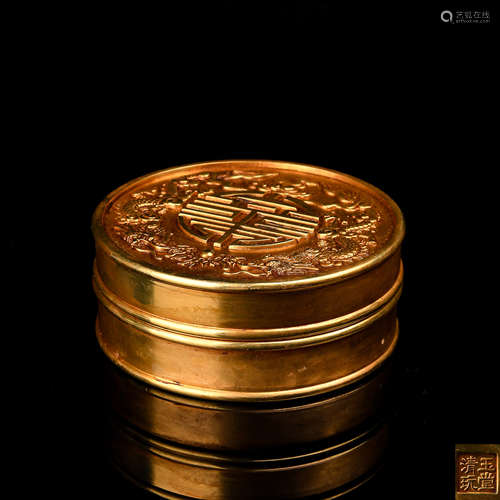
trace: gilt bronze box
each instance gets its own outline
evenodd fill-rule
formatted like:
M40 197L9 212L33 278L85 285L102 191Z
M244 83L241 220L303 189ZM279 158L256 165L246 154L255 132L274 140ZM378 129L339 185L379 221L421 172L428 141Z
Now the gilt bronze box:
M109 375L111 404L118 418L114 435L114 455L117 466L128 477L158 494L198 498L300 498L312 495L338 495L368 478L380 461L387 428L376 419L383 400L393 350L398 338L396 306L403 285L400 249L405 227L399 207L380 190L358 179L336 171L295 163L241 160L194 164L155 172L125 184L109 195L96 209L93 219L96 254L93 283L100 304L96 328L100 346L113 365Z

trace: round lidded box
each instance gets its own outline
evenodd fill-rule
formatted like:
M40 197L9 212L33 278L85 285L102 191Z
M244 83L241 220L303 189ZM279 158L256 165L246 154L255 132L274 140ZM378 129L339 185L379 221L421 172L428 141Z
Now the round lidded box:
M235 401L262 401L294 398L328 392L356 381L374 370L392 353L397 337L396 303L403 283L399 251L405 228L400 210L390 198L369 184L338 172L295 163L244 160L196 164L156 172L130 182L110 194L98 207L93 217L93 230L96 242L95 289L99 299L98 339L106 355L124 370L147 383L184 396Z

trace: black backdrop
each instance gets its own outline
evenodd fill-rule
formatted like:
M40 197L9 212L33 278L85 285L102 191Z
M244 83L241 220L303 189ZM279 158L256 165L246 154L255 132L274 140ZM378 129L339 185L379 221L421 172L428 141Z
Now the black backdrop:
M488 26L445 26L439 18L442 6L348 8L327 2L221 2L201 7L189 1L177 9L93 8L61 14L64 22L51 24L24 51L29 77L18 80L23 99L14 121L22 134L12 170L15 189L7 193L9 206L19 199L19 192L28 193L30 202L17 206L14 228L9 237L10 251L28 273L26 279L13 279L21 312L12 324L27 324L31 318L25 311L39 309L35 328L44 332L34 356L43 364L21 387L37 410L26 418L38 425L30 435L42 434L44 448L55 452L54 458L40 461L38 489L65 498L83 494L99 498L153 498L123 483L109 468L106 453L106 430L100 355L93 334L96 304L90 284L94 248L89 222L94 208L106 194L128 180L154 170L197 161L251 158L297 161L332 168L362 178L387 192L402 208L408 229L403 248L405 285L399 308L401 334L397 355L396 394L392 416L394 441L383 473L351 498L453 498L454 444L499 442L500 435L495 405L498 398L499 364L497 316L497 223L493 113L494 97L489 74L494 65L489 50L490 37L496 26L494 10ZM35 330L26 328L32 341Z

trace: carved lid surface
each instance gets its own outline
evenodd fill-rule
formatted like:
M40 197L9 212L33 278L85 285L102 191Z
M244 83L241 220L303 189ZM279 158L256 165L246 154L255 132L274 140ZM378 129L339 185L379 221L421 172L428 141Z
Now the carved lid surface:
M97 243L103 245L122 263L130 265L159 279L193 286L194 282L211 287L216 283L232 287L287 287L307 282L311 284L344 279L377 265L395 252L401 243L404 227L400 210L390 198L378 189L360 180L336 171L300 164L270 161L235 160L189 165L159 171L129 182L112 193L101 203L94 214L93 227Z

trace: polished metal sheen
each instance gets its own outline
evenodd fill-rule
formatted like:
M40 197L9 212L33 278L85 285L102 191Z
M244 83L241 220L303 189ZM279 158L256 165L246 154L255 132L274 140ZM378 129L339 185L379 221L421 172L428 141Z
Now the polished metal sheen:
M93 283L100 304L96 330L101 348L114 366L109 368L110 398L117 417L113 442L115 464L124 475L141 486L167 498L302 498L313 494L333 498L357 487L373 474L380 463L388 429L376 419L383 402L390 369L390 358L398 339L396 304L401 292L403 271L399 254L405 226L399 208L386 194L359 179L331 170L295 163L244 160L195 164L155 172L121 186L97 207L93 219L96 254Z

